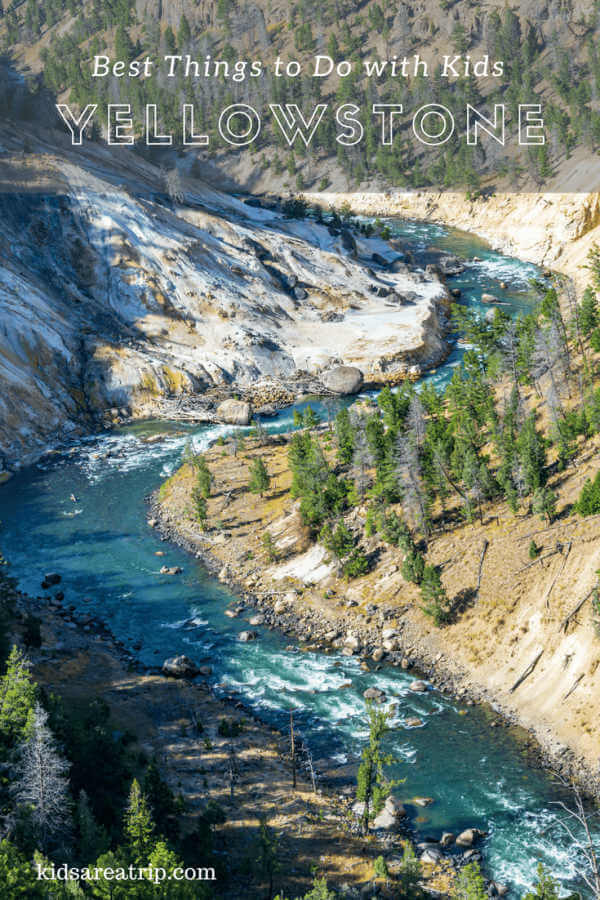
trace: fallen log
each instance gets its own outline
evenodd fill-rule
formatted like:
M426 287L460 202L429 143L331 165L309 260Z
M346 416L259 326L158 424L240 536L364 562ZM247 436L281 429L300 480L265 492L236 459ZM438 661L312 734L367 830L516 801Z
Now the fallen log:
M583 606L588 599L593 595L597 588L595 586L582 598L561 622L559 627L559 631L562 630L566 633L570 621Z
M542 648L531 663L527 667L519 678L515 682L510 689L510 693L512 693L531 675L540 659L543 654L544 650Z
M576 679L571 687L568 691L563 697L561 702L563 702L571 695L578 685L583 678L585 673L581 673Z

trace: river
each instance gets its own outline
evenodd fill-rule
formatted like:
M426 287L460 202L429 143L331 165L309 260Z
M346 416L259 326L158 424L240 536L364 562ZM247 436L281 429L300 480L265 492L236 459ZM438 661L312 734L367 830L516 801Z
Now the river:
M358 660L333 653L301 652L288 647L290 640L263 628L256 643L239 643L237 635L248 622L223 615L233 595L208 574L199 562L176 547L166 546L146 524L145 498L176 468L187 438L200 450L228 429L223 426L184 428L177 423L148 422L92 437L19 473L0 490L0 545L23 589L37 595L43 571L61 572L67 603L103 618L130 648L140 640L143 647L137 654L145 664L156 665L182 651L199 663L210 662L221 691L240 696L262 719L285 725L291 707L298 727L316 759L331 757L341 764L355 759L367 736L362 692L371 685L382 689L399 708L388 747L399 760L392 774L405 780L397 791L409 803L414 796L433 796L435 803L424 809L409 807L419 839L476 825L490 833L482 845L485 872L510 886L515 898L533 881L538 860L543 861L564 886L575 886L578 864L558 823L557 789L548 774L531 764L515 736L505 728L491 728L492 710L466 706L434 690L418 696L409 691L410 675L390 667L371 673L360 671ZM470 261L465 272L449 283L461 289L463 302L477 306L483 292L499 295L513 312L529 308L534 299L528 281L539 273L536 267L496 253L475 237L433 225L394 221L393 229L424 265L431 245L459 254ZM448 380L463 351L457 346L443 366L426 377L439 384ZM263 423L272 431L291 428L292 408ZM163 563L182 566L184 574L176 578L159 577L158 570ZM423 727L408 729L401 722L412 715L423 720ZM152 433L164 433L161 443L145 444L139 439ZM154 555L164 549L165 558Z

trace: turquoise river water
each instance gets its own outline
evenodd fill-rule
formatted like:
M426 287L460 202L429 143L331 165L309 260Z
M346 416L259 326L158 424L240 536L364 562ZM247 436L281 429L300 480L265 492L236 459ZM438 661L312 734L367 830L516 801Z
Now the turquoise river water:
M394 774L405 779L399 791L407 800L420 794L436 798L432 807L415 811L414 826L419 837L476 826L490 832L482 847L486 873L511 886L511 896L518 897L533 880L538 859L544 862L565 888L577 886L578 864L558 821L558 791L550 776L529 762L518 740L505 728L491 728L492 710L469 708L434 690L418 696L409 691L410 675L390 667L369 674L360 670L358 661L341 655L288 650L289 639L263 628L255 643L241 643L235 638L248 624L223 615L233 595L207 574L201 563L176 547L167 547L147 525L145 498L177 467L187 436L199 451L228 429L223 426L183 428L176 423L150 422L89 438L62 454L23 471L0 489L1 547L23 589L39 593L40 573L51 570L61 572L67 601L101 617L128 646L143 642L137 657L151 666L181 651L214 667L214 681L249 704L262 719L285 725L291 707L297 724L315 759L332 758L341 764L355 760L366 737L363 692L369 686L381 687L399 708L389 740L390 750L401 760ZM500 295L514 312L528 308L534 300L528 281L539 273L534 266L494 252L473 236L431 225L393 222L394 230L421 263L428 262L428 247L444 248L469 260L465 273L449 282L462 290L462 302L477 306L483 291ZM426 377L440 384L448 379L463 350L457 346L445 364ZM293 408L264 423L269 430L279 431L291 428ZM159 564L182 565L184 575L171 579L158 577ZM411 715L423 719L424 727L407 730L400 722ZM166 432L162 443L144 444L139 438L153 432ZM158 564L154 551L167 551ZM73 492L79 500L75 505L68 498ZM353 688L339 691L350 680Z

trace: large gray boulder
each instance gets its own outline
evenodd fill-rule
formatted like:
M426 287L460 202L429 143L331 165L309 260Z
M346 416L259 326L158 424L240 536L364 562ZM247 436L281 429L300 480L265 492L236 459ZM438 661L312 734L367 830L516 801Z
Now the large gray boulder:
M225 423L242 426L250 424L252 417L252 407L250 403L238 400L229 399L224 401L217 407L216 414L219 420Z
M193 661L186 656L180 654L180 656L164 660L162 668L162 673L170 677L187 678L192 678L199 674L200 670Z
M326 388L334 393L342 395L348 395L357 393L361 388L363 384L363 374L359 368L348 366L337 366L324 373L321 378L322 382Z

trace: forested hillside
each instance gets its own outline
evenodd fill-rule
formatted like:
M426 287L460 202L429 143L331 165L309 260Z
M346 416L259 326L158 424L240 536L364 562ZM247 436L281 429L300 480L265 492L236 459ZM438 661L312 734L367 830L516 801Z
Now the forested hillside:
M181 103L195 104L197 129L210 136L210 155L219 159L225 147L227 167L254 183L266 167L273 182L294 190L327 188L331 183L350 189L376 183L412 187L457 185L473 190L490 185L490 176L514 187L536 187L555 182L575 153L592 160L600 141L600 115L597 105L600 71L597 47L597 4L589 3L560 4L537 0L512 7L502 3L456 2L429 0L392 4L333 0L316 5L304 2L200 3L189 0L166 4L144 0L47 0L20 2L6 4L0 30L2 44L16 67L26 73L37 90L45 90L81 108L88 103L129 102L139 116L145 103L157 103L163 127L181 138ZM269 103L295 103L308 112L319 101L334 107L348 101L358 105L365 138L353 147L341 147L337 141L334 116L325 116L308 151L300 139L290 148L272 118L264 118L262 132L250 150L236 151L224 143L216 128L220 111L234 101L248 103L263 111ZM506 104L509 120L508 131L514 138L519 104L541 101L547 142L539 147L502 147L491 139L474 148L463 140L467 102L491 113L494 103ZM210 77L184 78L180 69L172 79L163 72L148 78L92 78L92 58L99 53L126 60L189 54L201 63L209 61ZM419 105L436 102L450 108L458 125L451 139L435 152L410 138L410 117ZM315 53L353 62L352 74L345 78L274 77L272 63L276 57L301 60L307 73ZM381 76L366 77L363 62L416 55L429 62L429 76L392 77L386 68ZM443 54L460 55L459 69L484 57L504 62L504 77L439 77ZM403 103L405 118L400 119L392 147L382 145L379 121L369 112L374 102ZM248 67L252 58L265 62L261 77L250 77ZM217 60L223 63L216 78L212 67Z

